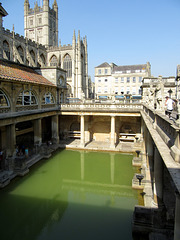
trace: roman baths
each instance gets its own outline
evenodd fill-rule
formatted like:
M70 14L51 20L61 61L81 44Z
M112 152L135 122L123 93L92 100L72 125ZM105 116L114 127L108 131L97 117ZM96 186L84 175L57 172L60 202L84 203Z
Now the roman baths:
M174 121L170 120L163 112L153 108L141 99L128 98L118 102L104 102L84 101L69 103L60 100L65 92L65 88L60 86L58 88L31 68L0 61L4 71L1 75L1 88L0 92L1 100L0 128L1 168L0 174L1 216L2 236L6 239L18 239L60 239L71 239L75 236L80 239L107 239L119 239L124 233L125 239L180 239L180 170L179 125L178 120ZM7 229L10 225L14 227L10 233Z
M34 9L30 7L29 0L24 0L25 37L19 35L12 31L3 28L3 20L8 14L0 2L0 223L1 227L0 238L4 240L21 239L38 240L61 239L65 240L78 239L88 240L92 239L163 240L180 240L180 104L179 100L180 86L179 82L180 76L164 78L160 76L156 78L151 76L151 67L149 61L146 65L120 66L113 65L114 92L109 91L109 96L105 93L99 97L91 98L94 94L93 85L88 76L88 66L87 37L81 39L79 30L77 40L75 30L72 39L72 45L58 45L58 6L55 0L51 9L48 0L44 0L42 6L38 6L37 1ZM97 89L101 93L103 81L103 89L108 90L106 85L108 81L104 74L109 74L111 66L105 63L98 66L97 73ZM175 100L174 109L169 115L165 113L165 104L166 96ZM132 83L131 87L120 86L120 78L123 85L126 78L128 83ZM147 75L144 66L147 66Z

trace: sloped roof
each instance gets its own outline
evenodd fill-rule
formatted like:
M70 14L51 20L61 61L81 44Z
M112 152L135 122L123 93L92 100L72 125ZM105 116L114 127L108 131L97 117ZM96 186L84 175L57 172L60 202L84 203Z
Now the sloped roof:
M134 72L136 70L146 70L147 64L140 64L138 65L132 65L118 66L114 66L113 71L113 72L120 71L124 72L128 70L131 70L129 71Z
M106 62L105 62L100 65L95 68L97 68L110 67L112 67Z
M18 64L13 62L2 60L0 60L0 79L5 80L15 81L20 82L25 82L33 84L39 84L51 86L55 86L55 85L45 78L36 72L33 68Z
M0 2L0 15L4 16L4 17L8 15L8 14L4 8L2 6Z

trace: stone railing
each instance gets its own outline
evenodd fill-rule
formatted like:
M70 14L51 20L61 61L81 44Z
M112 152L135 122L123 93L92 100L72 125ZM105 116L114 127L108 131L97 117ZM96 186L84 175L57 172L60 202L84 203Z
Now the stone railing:
M0 107L0 114L5 113L11 112L10 111L10 107Z
M38 105L27 105L25 106L16 106L16 112L25 111L33 110L38 109Z
M162 139L167 146L168 146L175 161L180 162L180 128L175 124L177 123L171 120L164 114L152 109L148 108L148 106L143 105L143 112L152 124L154 129L155 129Z
M143 108L142 104L114 104L98 103L90 104L92 103L86 104L76 103L72 103L70 104L61 104L61 108L60 106L61 111L109 111L115 112L114 111L120 112L118 111L125 111L138 112L143 109Z

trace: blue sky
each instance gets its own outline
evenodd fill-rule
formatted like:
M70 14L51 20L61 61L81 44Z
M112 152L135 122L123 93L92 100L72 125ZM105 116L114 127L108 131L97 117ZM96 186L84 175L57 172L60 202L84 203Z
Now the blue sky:
M145 64L148 60L151 65L152 76L176 76L176 65L180 63L180 32L179 28L180 22L179 14L180 10L180 0L91 0L56 0L59 8L59 38L62 44L72 44L72 39L74 28L77 34L79 29L82 37L87 36L88 50L89 75L94 79L94 68L104 62L113 62L118 65ZM4 27L11 30L14 23L15 28L15 32L24 35L24 0L0 0L9 15L4 18ZM35 0L29 0L31 8L34 7ZM49 0L51 8L54 0ZM40 5L42 0L36 0Z

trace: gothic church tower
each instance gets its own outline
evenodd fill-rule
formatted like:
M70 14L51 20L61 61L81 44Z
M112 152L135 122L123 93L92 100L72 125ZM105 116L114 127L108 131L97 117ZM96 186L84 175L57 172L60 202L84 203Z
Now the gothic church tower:
M58 8L56 0L54 0L54 1L52 8L52 10L49 6L49 0L43 0L43 6L38 6L37 1L34 7L34 9L30 7L29 0L25 0L24 3L24 25L25 37L46 46L47 47L54 46L58 46Z

